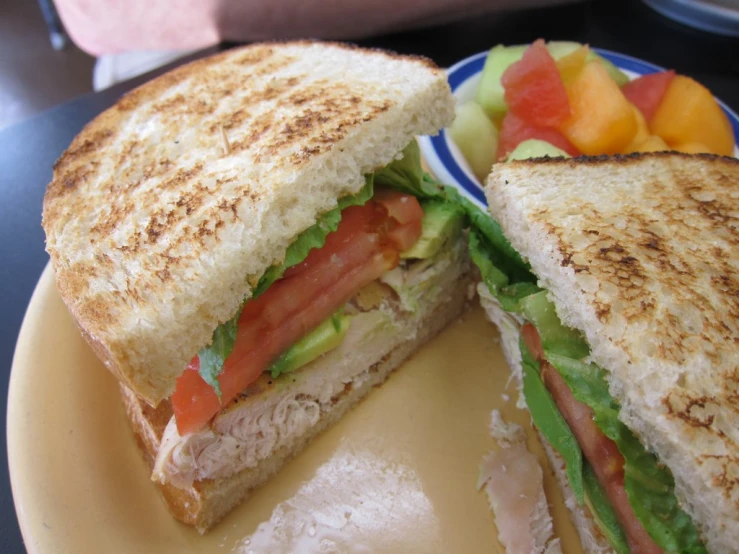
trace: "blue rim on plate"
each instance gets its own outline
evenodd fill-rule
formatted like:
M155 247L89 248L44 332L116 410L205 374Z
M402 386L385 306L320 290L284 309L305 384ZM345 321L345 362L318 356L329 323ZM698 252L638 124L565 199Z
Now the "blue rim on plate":
M450 140L447 136L446 130L442 129L438 135L420 137L420 142L426 161L437 178L447 184L456 185L470 199L482 206L486 206L486 200L481 186L470 172L459 164L450 148ZM488 52L481 52L458 62L447 70L448 80L453 93L457 91L462 84L475 75L481 73L487 56ZM621 69L640 75L644 75L666 70L661 67L633 57L602 49L593 49L600 55L613 63ZM735 137L739 137L739 116L722 101L717 98L718 103L726 114L732 126Z

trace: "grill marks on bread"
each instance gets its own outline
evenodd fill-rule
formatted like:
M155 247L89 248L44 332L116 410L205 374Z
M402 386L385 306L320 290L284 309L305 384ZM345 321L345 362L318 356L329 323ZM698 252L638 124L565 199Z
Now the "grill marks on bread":
M739 547L739 215L739 160L705 155L691 156L672 152L611 158L541 159L497 165L486 187L492 210L514 247L530 261L532 268L556 301L558 315L568 325L582 330L590 343L594 360L608 371L612 393L623 406L621 417L673 472L678 494L686 509L701 525L709 547L716 551L736 551Z
M614 181L614 189L629 188L624 192L600 190L609 183L593 184L594 191L576 190L563 215L560 205L555 209L546 206L532 210L530 217L556 241L562 267L572 269L583 292L590 297L600 323L615 329L612 338L617 345L628 349L635 336L623 336L627 325L645 324L660 340L655 349L641 353L667 361L683 364L690 354L701 352L720 365L723 353L714 344L739 344L739 268L735 259L739 248L739 191L723 171L725 165L738 172L734 161L719 161L718 167L687 158L669 159L672 165L641 177L642 182L623 187L615 182L621 176L610 172L605 177ZM579 159L567 164L585 169L597 168L598 160L592 168ZM581 197L584 192L596 198L603 193L600 203ZM642 160L640 165L649 172L649 160ZM551 165L541 164L542 176Z
M153 405L167 397L190 358L209 341L216 326L232 317L266 268L283 260L288 245L320 216L335 207L337 198L358 192L364 185L364 174L390 162L415 135L434 133L453 119L453 100L443 72L425 60L325 43L300 42L256 45L228 51L181 67L131 92L85 127L58 161L44 200L43 224L59 290L68 307L101 356L124 383Z

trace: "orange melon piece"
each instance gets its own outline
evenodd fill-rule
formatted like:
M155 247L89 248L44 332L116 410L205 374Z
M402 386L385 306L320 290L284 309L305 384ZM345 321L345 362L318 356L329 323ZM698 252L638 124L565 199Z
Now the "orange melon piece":
M626 148L625 147L624 153L630 153L640 151L639 146L653 136L650 132L645 118L642 113L634 104L630 103L637 125L637 130L632 140Z
M622 153L633 139L637 131L637 122L632 105L625 97L616 83L601 64L596 61L589 61L566 87L572 115L560 126L560 130L571 143L584 154L592 155Z
M631 150L628 150L624 153L645 152L650 152L669 151L671 149L663 139L655 135L649 135L646 139L635 145Z
M703 153L713 153L710 148L705 145L698 142L687 142L673 145L672 149L680 152L692 154Z
M559 72L563 82L566 86L571 83L584 67L586 63L589 52L589 46L583 45L569 54L561 58L556 61L557 68Z
M650 124L651 132L661 137L671 146L689 143L699 143L708 148L710 152L723 155L733 155L735 140L729 120L708 89L689 77L677 75L671 81L659 106Z

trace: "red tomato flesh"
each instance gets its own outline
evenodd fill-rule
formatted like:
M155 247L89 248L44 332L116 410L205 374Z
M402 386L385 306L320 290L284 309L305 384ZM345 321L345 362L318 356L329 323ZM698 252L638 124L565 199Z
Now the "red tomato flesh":
M551 128L533 125L509 111L502 121L500 130L497 157L499 161L504 159L522 142L529 139L537 139L545 141L573 156L577 156L581 153L558 130Z
M388 240L401 252L407 250L415 244L422 234L422 226L421 219L397 226L388 232Z
M502 75L501 80L505 93L505 99L510 111L531 124L544 127L556 127L565 121L570 115L569 101L565 87L555 61L547 49L543 40L539 39L526 49L521 60L510 65Z
M676 74L674 70L665 71L642 76L624 85L621 90L628 100L632 102L641 112L644 116L646 121L649 122L656 112L661 102L670 83Z
M420 222L423 216L423 210L415 197L405 194L400 194L390 189L381 189L373 196L373 200L383 206L387 211L389 216L401 224L406 224L410 222Z
M256 380L274 359L327 318L365 286L397 265L400 252L412 246L420 237L423 212L415 197L395 192L383 193L379 201L372 200L366 204L345 209L338 230L328 235L324 247L312 250L304 262L289 269L284 276L259 297L246 303L238 322L237 338L232 352L227 359L219 379L222 395L221 401L199 374L199 360L196 355L178 380L171 401L179 433L183 435L198 431L229 402ZM390 217L391 210L397 217Z

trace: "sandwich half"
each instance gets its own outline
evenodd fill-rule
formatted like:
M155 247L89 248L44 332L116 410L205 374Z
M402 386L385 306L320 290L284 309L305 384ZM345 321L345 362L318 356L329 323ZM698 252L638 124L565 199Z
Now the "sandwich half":
M610 158L543 158L497 164L485 184L489 208L512 249L500 248L471 236L472 255L484 276L478 291L489 317L500 328L504 352L564 489L586 552L739 553L739 187L739 160L705 155L654 153Z
M328 43L298 42L243 47L181 67L131 92L85 127L58 161L44 200L43 223L58 289L82 333L107 368L118 378L128 417L168 505L177 518L204 533L296 453L462 311L468 292L470 266L463 233L464 210L436 195L440 188L422 173L415 135L435 133L454 119L454 102L444 73L428 60Z

